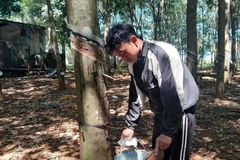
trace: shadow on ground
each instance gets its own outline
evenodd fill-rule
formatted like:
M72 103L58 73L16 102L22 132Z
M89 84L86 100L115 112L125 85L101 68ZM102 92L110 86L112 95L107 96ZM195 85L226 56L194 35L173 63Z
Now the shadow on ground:
M212 79L206 79L201 82L200 91L201 93L196 116L197 122L194 137L191 160L240 160L240 90L240 76L239 72L225 88L225 96L224 100L215 99L216 85ZM120 150L117 141L119 140L122 129L127 126L123 121L127 106L128 87L129 79L128 74L124 74L116 76L116 79L121 79L111 86L112 92L109 93L110 101L110 106L112 110L112 126L114 126L111 131L110 135L114 135L112 144L113 148L113 152L117 153ZM139 127L136 130L135 136L140 140L147 150L151 150L151 140L153 121L153 115L147 106L143 113Z
M0 136L0 160L7 160L38 159L79 159L78 126L76 118L77 117L76 110L77 110L75 93L75 84L70 73L66 78L67 90L63 92L58 91L57 80L55 79L48 78L42 75L38 76L33 76L13 78L5 78L1 79L5 99L0 102Z
M71 72L66 74L66 91L61 92L57 90L57 79L51 79L43 75L14 78L2 78L1 81L5 98L0 104L0 160L26 160L30 159L63 160L75 160L79 159L79 152L80 148L79 143L77 116L74 75ZM193 145L192 160L240 160L240 80L240 76L238 73L228 86L225 87L225 100L219 100L214 97L215 93L215 81L206 79L203 80L201 86L201 94L196 116L197 120ZM108 81L108 87L109 109L111 116L110 131L112 154L119 152L120 148L116 142L120 139L121 132L126 126L124 119L127 110L129 75L125 74L117 74L113 75L116 81ZM142 117L139 125L136 129L135 136L139 139L141 143L138 148L142 149L151 150L151 140L153 121L153 114L149 109L148 104L143 111Z

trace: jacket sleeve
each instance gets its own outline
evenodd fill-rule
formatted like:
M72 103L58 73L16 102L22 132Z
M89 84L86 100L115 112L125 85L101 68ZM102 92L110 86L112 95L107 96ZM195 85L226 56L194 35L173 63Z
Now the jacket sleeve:
M131 80L129 90L129 94L128 109L125 120L128 126L128 128L135 129L136 126L138 125L140 117L141 117L141 111L145 98L138 88L136 87L134 79L132 75L131 76Z
M168 52L170 49L170 54L169 54L163 49L162 48L154 59L154 61L157 63L151 64L156 66L152 68L154 72L156 78L158 79L158 83L160 88L160 97L164 108L164 112L161 126L162 134L172 137L178 130L182 121L184 102L183 76L183 67L181 61L181 60L176 49L171 46L169 47L168 45Z

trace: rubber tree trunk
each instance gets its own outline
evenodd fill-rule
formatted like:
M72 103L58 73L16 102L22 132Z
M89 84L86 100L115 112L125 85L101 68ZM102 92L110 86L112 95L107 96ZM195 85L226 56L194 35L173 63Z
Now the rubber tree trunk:
M109 31L109 27L108 26L110 19L110 17L108 9L108 0L102 0L103 9L104 25L104 40L106 39L108 31ZM104 59L105 59L104 70L106 74L109 74L110 73L111 63L111 54L106 53ZM107 50L106 52L108 52Z
M197 63L198 65L197 56L198 56L197 49L197 38L196 21L197 1L197 0L188 0L187 5L187 65L195 80L197 77Z
M228 18L230 10L230 0L218 0L218 42L218 46L217 65L217 74L216 93L216 97L221 99L224 98L224 80L225 70L224 72L225 59L227 58L226 53L229 54L225 51L227 50L228 51L227 47L228 41L228 29L229 20Z
M62 46L62 57L61 55L62 64L64 72L66 72L67 67L66 64L66 50L65 41L63 41L61 42Z
M225 29L225 52L224 69L224 82L225 84L229 84L230 76L230 67L231 51L230 36L229 32L230 32L229 26L231 21L230 18L230 1L232 0L225 0L225 6L226 4L225 13L225 22L226 20Z
M4 98L2 91L1 80L0 81L0 100L3 100Z
M232 62L230 64L230 78L234 76L235 72L236 56L236 43L237 45L236 40L236 20L237 22L236 15L236 0L232 0L231 3L230 7L231 19L232 37L231 35L232 39L231 55L232 58L231 59Z
M64 68L62 64L63 64L62 59L61 59L59 50L58 45L56 34L56 28L54 20L52 7L50 1L51 0L46 0L47 2L48 10L49 20L51 32L50 32L53 42L53 44L52 44L56 58L57 66L57 75L59 87L59 90L65 90L65 85L64 72L65 74Z
M112 159L111 152L111 148L110 143L108 139L108 128L103 126L109 121L108 106L108 102L106 94L106 87L103 80L102 74L103 68L102 64L76 51L72 49L74 56L74 66L76 85L76 89L78 112L79 117L80 137L80 160L108 160ZM67 9L67 15L68 23L76 26L80 31L87 25L91 30L94 35L99 36L100 32L97 15L97 9L95 0L65 0L66 5Z

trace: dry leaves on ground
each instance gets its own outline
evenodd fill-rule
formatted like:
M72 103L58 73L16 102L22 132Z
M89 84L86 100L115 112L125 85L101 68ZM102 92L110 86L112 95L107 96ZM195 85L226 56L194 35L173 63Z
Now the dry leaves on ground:
M44 75L1 79L5 99L1 101L0 106L0 159L3 160L43 159L50 160L75 160L79 159L79 149L80 151L77 118L77 111L74 76L71 71L66 74L66 91L62 92L57 90L57 80L46 77ZM192 160L240 160L240 95L240 76L236 75L229 86L225 87L225 92L226 98L223 100L214 99L215 89L215 81L203 80L201 86L201 95L196 115L197 119L197 125L195 131L193 146L193 153ZM121 131L126 125L124 121L124 117L127 110L129 75L125 73L113 75L116 81L108 81L108 94L111 119L110 126L111 124L110 132L113 155L120 149L117 143L120 137ZM153 114L147 105L143 112L140 124L136 131L136 136L146 150L151 150L151 139L153 120Z

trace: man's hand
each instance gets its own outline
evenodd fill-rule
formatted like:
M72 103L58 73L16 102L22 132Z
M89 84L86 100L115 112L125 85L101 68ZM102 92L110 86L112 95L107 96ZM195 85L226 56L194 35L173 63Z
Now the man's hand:
M159 150L167 150L165 149L169 148L170 145L172 141L172 138L168 136L162 134L156 139L156 143L154 151L156 156L157 155Z
M133 137L134 131L133 129L127 128L125 129L124 129L121 135L121 138L131 137L129 138Z

